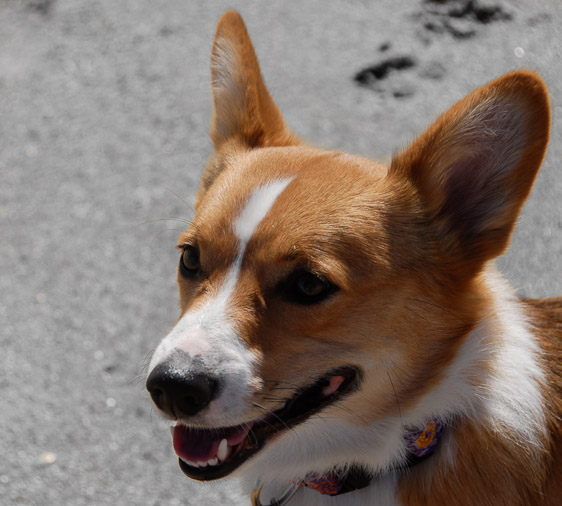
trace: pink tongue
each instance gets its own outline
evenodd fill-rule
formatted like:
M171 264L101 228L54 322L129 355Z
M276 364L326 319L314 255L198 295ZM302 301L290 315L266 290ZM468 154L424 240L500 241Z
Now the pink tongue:
M173 446L176 454L184 460L192 462L208 461L216 456L221 441L226 438L229 445L233 446L242 442L247 435L250 429L253 424L247 424L229 428L210 430L190 428L183 425L175 425L173 435Z
M173 442L173 446L176 454L184 460L193 462L206 461L213 458L216 454L220 443L220 439L211 438L209 433L205 431L190 429L182 425L174 427Z

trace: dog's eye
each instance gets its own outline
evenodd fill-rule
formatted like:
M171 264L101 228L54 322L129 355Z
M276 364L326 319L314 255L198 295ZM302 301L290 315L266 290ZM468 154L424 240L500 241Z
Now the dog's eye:
M318 303L326 298L338 289L335 285L331 283L322 277L306 270L301 270L293 274L284 285L282 289L286 298L295 303L306 305Z
M296 284L300 292L304 295L308 297L316 297L326 290L326 282L322 279L308 272L305 272L297 277Z
M182 247L182 253L180 261L180 271L183 276L188 277L192 277L198 273L200 269L199 250L194 246L190 245L186 245Z

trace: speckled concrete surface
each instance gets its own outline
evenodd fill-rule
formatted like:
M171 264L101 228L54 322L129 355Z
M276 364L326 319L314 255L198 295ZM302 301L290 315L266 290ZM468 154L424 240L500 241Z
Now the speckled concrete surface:
M553 132L549 153L515 236L512 250L499 262L509 279L527 296L562 294L562 3L551 1L485 2L497 12L492 19L481 19L473 12L461 17L449 16L454 0L440 4L406 0L244 2L237 0L0 0L0 451L0 504L124 506L247 504L234 485L196 484L185 478L175 462L166 423L159 421L144 390L143 369L147 355L177 318L175 238L192 214L190 206L202 166L211 149L207 136L209 109L208 61L215 24L222 11L235 6L243 14L259 54L267 83L293 129L313 143L384 158L408 141L442 110L473 88L512 68L527 67L540 71L552 90ZM364 73L361 86L353 77L374 65L380 70L390 58L404 58L410 63L377 79L376 72Z

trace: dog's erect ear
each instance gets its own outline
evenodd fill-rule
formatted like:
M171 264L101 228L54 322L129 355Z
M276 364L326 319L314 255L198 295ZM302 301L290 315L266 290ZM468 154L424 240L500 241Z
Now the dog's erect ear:
M297 143L297 139L286 126L280 111L271 96L263 80L256 54L242 18L236 11L230 10L223 15L218 22L212 51L211 66L211 86L213 105L210 136L217 150L227 141L233 141L241 144L245 147L285 146Z
M281 113L269 92L263 79L256 54L242 18L235 10L225 12L218 22L211 57L211 91L213 103L213 109L211 117L210 136L215 149L204 170L195 202L196 209L209 188L224 167L224 157L234 150L246 150L259 147L299 145L299 138L287 128Z
M546 85L537 74L526 70L519 70L507 74L474 91L438 118L436 122L410 146L393 158L390 171L391 177L407 177L416 188L431 219L436 227L438 239L447 256L447 261L461 265L466 274L474 274L486 261L503 253L507 247L519 213L530 191L545 154L550 132L550 105Z

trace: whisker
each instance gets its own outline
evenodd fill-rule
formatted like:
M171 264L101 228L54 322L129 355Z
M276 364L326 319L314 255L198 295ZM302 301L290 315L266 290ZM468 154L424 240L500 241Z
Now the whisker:
M393 383L390 374L390 372L387 372L387 375L391 384L394 394L396 401L397 406L400 418L401 426L404 427L404 425L401 410L398 397Z
M270 427L275 429L275 426L271 423L265 420L263 420L259 422L267 425Z
M162 230L155 234L153 238L152 238L150 242L150 246L152 247L157 238L164 233L171 231L180 232L178 233L184 232L184 229L174 228L169 228Z
M144 387L144 383L146 379L146 375L142 374L138 374L127 381L127 385L134 385L138 386L142 384Z
M135 226L141 226L154 223L166 221L178 221L189 225L191 221L184 218L178 217L169 217L167 218L163 218L151 220L136 224Z
M183 202L188 209L193 212L194 211L193 204L190 204L185 200L181 197L175 192L169 188L165 186L160 184L159 186L163 188L174 195L175 196L182 202Z
M149 350L148 350L146 354L144 359L143 364L141 371L146 373L151 360L153 355L154 351L153 349Z
M425 304L438 309L443 310L454 316L458 317L459 315L455 312L451 310L450 309L423 299L417 298L411 297L413 298L409 298L405 299L408 300L412 302L416 302L420 303Z
M286 422L275 413L261 404L254 402L252 402L253 405L261 409L270 414L280 421L288 430L293 430L292 428L288 426Z
M284 384L288 385L296 385L295 383L283 380L275 379L267 379L263 381L266 383ZM317 379L317 376L310 376L304 379L308 379L311 380L313 379Z
M251 443L254 448L255 448L258 446L259 442L256 435L255 434L251 428L248 433L248 434L253 440Z
M284 385L286 389L287 388L294 388L292 389L302 388L302 385L285 381L275 380L265 380L264 383L267 384L280 385ZM314 378L310 377L309 380L312 381L316 380L318 378L314 377ZM275 387L270 387L273 388Z
M264 395L262 398L263 400L270 401L278 402L285 401L286 399L285 397L271 396Z

